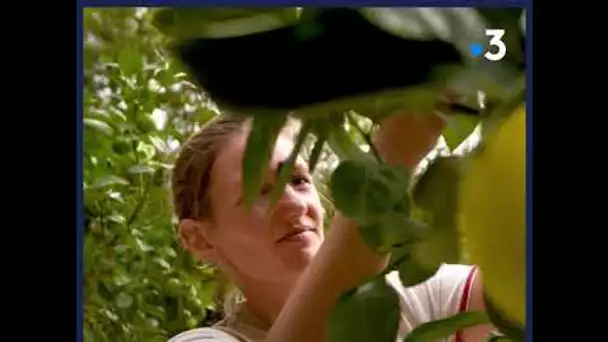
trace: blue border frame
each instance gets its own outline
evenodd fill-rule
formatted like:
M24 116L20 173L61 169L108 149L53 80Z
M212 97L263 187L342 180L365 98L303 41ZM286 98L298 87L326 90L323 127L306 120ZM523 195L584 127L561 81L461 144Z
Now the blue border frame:
M83 15L82 11L84 7L109 7L114 6L131 7L178 6L225 5L325 6L343 6L347 7L368 6L422 6L437 7L441 6L464 7L526 7L526 102L527 119L526 142L526 280L526 318L526 341L532 341L533 331L533 300L532 296L533 280L533 237L532 233L533 211L533 157L533 112L533 8L531 0L353 0L215 0L207 1L189 0L78 0L76 10L77 31L76 36L77 57L76 70L77 89L83 89L83 63L82 59L83 43ZM77 254L76 267L76 275L77 293L76 302L77 322L76 341L83 341L83 222L83 133L83 96L82 91L77 91L76 112L76 158L77 162L76 179L76 196L77 200L76 217L76 250Z
M83 287L84 277L83 272L84 216L84 207L83 170L84 166L83 161L83 90L83 79L84 75L83 64L83 7L82 3L78 0L76 11L77 32L76 33L76 76L77 88L76 101L76 150L76 197L77 201L76 218L76 285L76 341L80 342L84 340L83 293Z
M526 332L525 341L533 341L533 238L532 230L533 220L533 112L533 28L533 6L531 0L526 7L526 110L526 213Z

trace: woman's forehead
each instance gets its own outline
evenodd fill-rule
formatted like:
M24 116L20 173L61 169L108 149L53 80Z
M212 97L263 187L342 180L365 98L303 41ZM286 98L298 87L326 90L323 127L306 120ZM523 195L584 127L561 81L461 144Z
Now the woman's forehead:
M240 134L229 139L221 149L216 158L212 172L212 178L221 179L221 183L240 184L242 175L242 163L247 141L247 134ZM269 172L276 173L282 164L286 162L294 147L294 142L290 135L286 134L282 134L278 136L276 144L272 154L269 166ZM306 171L308 167L304 159L299 156L294 167L295 170Z

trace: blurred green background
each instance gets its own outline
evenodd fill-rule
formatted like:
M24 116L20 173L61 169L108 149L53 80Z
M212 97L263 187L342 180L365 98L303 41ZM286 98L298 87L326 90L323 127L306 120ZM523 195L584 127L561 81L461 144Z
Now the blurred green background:
M164 341L170 336L183 330L212 323L221 311L220 303L225 287L214 270L196 262L180 248L175 238L167 181L179 144L199 127L218 113L216 107L188 78L180 66L163 51L163 37L149 24L150 10L143 8L89 8L84 11L84 189L85 193L84 276L84 313L85 341ZM338 160L326 149L316 175L320 191L326 192L323 181ZM328 211L331 215L331 204L325 199Z

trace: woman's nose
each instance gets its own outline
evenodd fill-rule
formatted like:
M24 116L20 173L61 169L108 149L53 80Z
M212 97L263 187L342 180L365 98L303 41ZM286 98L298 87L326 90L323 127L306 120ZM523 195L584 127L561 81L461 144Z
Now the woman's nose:
M283 193L275 208L275 213L283 217L290 219L294 217L299 217L305 214L307 209L307 206L305 201L301 194L294 190L292 186L288 184L284 187Z

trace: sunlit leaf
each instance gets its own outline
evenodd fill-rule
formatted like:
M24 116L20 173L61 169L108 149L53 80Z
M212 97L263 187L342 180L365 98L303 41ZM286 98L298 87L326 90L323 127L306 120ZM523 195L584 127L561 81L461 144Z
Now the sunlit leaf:
M89 127L105 135L110 136L112 135L114 131L113 130L108 124L99 120L94 119L90 118L84 118L84 123L85 127Z
M131 173L137 174L148 173L153 173L155 172L155 168L149 165L136 165L129 167L128 171Z
M127 293L123 292L119 293L116 299L117 306L122 309L128 308L132 306L133 302L133 299L131 295Z
M453 151L466 139L472 134L479 123L479 119L476 117L460 115L458 116L450 116L446 118L447 123L446 128L443 133L443 135L446 145Z
M106 175L102 177L98 179L97 179L93 185L93 187L98 188L100 188L112 185L128 185L129 183L128 181L123 178L117 176L111 175Z

